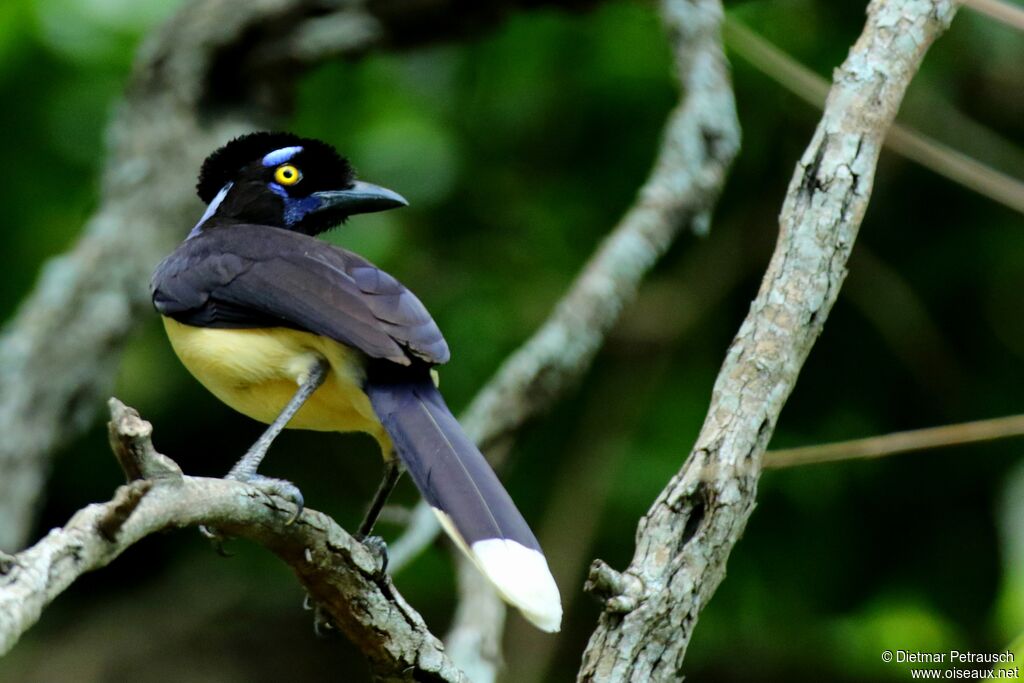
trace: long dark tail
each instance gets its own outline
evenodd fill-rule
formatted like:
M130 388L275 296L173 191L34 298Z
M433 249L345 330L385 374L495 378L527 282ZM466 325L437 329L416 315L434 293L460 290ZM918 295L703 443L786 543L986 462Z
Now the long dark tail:
M428 374L424 372L416 379L375 379L372 374L366 390L375 412L392 440L394 447L426 501L431 505L446 531L492 583L506 600L521 610L526 618L543 630L556 631L560 628L561 608L559 593L535 536L481 453L463 431Z

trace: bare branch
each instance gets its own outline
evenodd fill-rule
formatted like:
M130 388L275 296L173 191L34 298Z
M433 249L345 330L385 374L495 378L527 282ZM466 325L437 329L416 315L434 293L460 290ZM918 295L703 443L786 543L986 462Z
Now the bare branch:
M492 448L547 408L583 376L620 314L634 299L644 277L686 226L701 234L709 228L712 210L739 145L740 132L732 93L716 27L706 30L707 22L692 23L689 15L700 16L701 10L689 10L685 3L671 2L664 11L683 97L668 118L655 164L636 201L594 253L543 325L503 363L497 372L478 393L459 421L482 449ZM428 505L419 504L406 533L392 545L392 571L397 571L433 540L440 530Z
M955 11L955 3L935 0L874 0L869 6L866 28L835 75L822 120L792 179L780 217L780 237L760 290L731 346L714 387L708 414L689 458L639 523L635 556L626 572L618 573L598 560L590 580L606 607L584 655L578 681L677 681L699 613L724 577L726 561L753 509L763 454L781 410L837 296L845 274L847 260L868 203L878 154L906 89L930 44L945 30ZM717 25L721 15L716 3L702 3Z
M472 683L493 683L502 669L503 661L501 648L505 622L506 606L489 582L465 555L460 554L456 560L458 569L457 573L458 605L451 628L445 639L445 645L451 659L463 671ZM550 639L552 634L542 634Z
M688 14L686 6L670 3L664 13L674 51L674 60L684 97L669 116L655 164L636 201L596 251L543 326L507 360L469 406L461 421L471 436L484 448L514 431L533 416L545 410L582 376L622 311L634 298L642 280L684 227L701 234L708 232L713 208L739 145L739 125L736 119L733 96L719 48L710 53L702 29L676 20L676 14Z
M588 384L586 396L579 397L582 411L565 443L568 448L560 453L549 474L551 491L543 520L536 530L542 547L557 549L550 558L550 569L563 589L563 610L571 623L576 604L589 599L579 589L579 577L585 575L595 542L605 527L611 493L618 487L623 472L634 470L625 466L630 456L624 445L649 416L650 398L659 394L673 352L667 348L660 351L633 351L628 362L614 363ZM515 619L508 624L505 643L510 653L529 653L529 657L510 656L504 681L535 682L553 680L551 665L574 639L571 631L553 638L531 627L525 620ZM630 385L631 402L621 404L622 388ZM689 260L709 250L700 247L687 255Z
M1024 182L975 159L919 132L910 127L895 123L890 127L885 142L886 147L900 155L950 180L974 191L1019 213L1024 213ZM725 32L730 47L743 57L754 67L806 102L820 109L824 106L828 88L827 81L745 26L733 19L726 19Z
M739 145L739 130L732 90L722 52L716 23L692 21L699 14L684 3L669 2L664 11L682 94L681 101L668 116L657 160L636 201L580 272L573 284L541 328L508 359L474 399L460 422L482 448L493 447L509 437L530 418L542 411L581 378L623 310L634 300L642 279L686 226L704 233L710 224L711 213ZM461 605L449 641L460 644L452 658L465 669L473 668L480 680L493 680L499 663L469 646L500 641L506 611L488 586L463 584L467 574L460 568L460 596L469 604ZM428 505L419 503L405 534L392 545L390 571L398 571L435 539L440 529Z
M1024 9L1003 0L962 0L963 4L973 10L986 15L1017 30L1024 31Z
M1010 416L899 432L853 440L770 451L765 455L764 468L783 468L811 464L834 462L855 459L878 458L896 454L1024 436L1024 415Z
M109 503L91 505L77 512L65 527L52 530L44 539L22 553L6 558L0 569L0 656L12 648L22 633L35 624L44 608L82 574L107 565L132 544L161 530L205 524L264 545L290 566L311 597L345 635L367 656L378 681L432 680L465 683L465 676L449 661L439 640L430 633L419 614L404 601L380 566L382 561L325 515L307 509L294 524L286 524L290 510L283 510L275 499L250 486L235 481L184 476L174 463L154 450L150 439L152 427L134 411L112 398L110 432L120 462L128 463L127 470L151 478L135 479L120 488Z

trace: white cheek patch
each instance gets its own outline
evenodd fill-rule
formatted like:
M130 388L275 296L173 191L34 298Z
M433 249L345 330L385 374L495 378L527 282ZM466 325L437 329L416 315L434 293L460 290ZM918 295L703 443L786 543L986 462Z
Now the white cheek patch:
M206 210L200 219L190 232L188 238L194 237L198 235L202 227L216 212L233 186L233 182L228 182L218 193L208 205Z

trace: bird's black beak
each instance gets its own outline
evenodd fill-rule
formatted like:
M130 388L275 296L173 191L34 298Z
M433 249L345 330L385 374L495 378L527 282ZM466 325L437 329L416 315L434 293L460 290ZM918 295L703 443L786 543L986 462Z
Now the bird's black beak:
M408 201L396 192L370 183L355 181L351 187L345 190L318 191L311 195L321 200L321 205L316 212L330 212L339 214L350 215L383 211L408 205Z

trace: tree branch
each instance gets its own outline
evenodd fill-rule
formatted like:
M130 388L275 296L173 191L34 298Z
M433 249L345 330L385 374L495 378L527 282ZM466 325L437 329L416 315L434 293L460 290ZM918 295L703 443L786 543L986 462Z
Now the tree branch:
M872 0L865 29L835 76L821 122L793 177L780 215L780 237L760 290L727 355L714 387L707 417L688 460L660 494L638 527L636 552L627 570L621 573L596 560L587 586L606 606L585 653L578 681L676 681L698 617L724 576L726 560L753 510L764 451L780 412L836 298L846 272L846 262L866 210L879 151L907 87L931 42L946 29L955 11L954 3L941 0ZM717 25L721 9L708 4L706 9Z
M503 667L502 647L506 610L505 604L477 567L462 553L456 558L457 570L457 607L449 632L445 638L445 646L451 658L472 683L494 683ZM541 634L549 639L553 634Z
M1024 9L1010 3L999 0L962 0L963 4L973 10L986 15L993 19L1018 30L1024 31Z
M950 180L976 192L1019 213L1024 213L1024 183L1019 180L943 143L919 132L912 127L894 123L889 129L885 143L888 149ZM819 109L823 108L829 87L827 81L753 31L734 19L727 19L724 25L726 39L731 49L741 56L755 68L804 101Z
M0 564L0 655L5 654L38 619L44 608L82 574L109 564L129 546L158 531L202 524L263 544L291 567L311 598L368 658L376 679L382 681L428 680L465 683L465 676L449 661L439 640L430 633L419 614L406 603L382 569L381 560L324 514L307 509L294 524L285 523L291 511L282 509L277 500L248 485L235 481L184 476L174 462L154 450L151 440L152 427L133 410L111 398L110 442L120 462L134 479L120 488L109 503L90 505L76 513L65 527L52 530L42 541Z
M784 468L803 465L883 457L891 455L930 449L975 443L1013 437L1024 436L1024 414L1005 417L988 419L899 432L846 441L770 451L765 455L764 468Z

